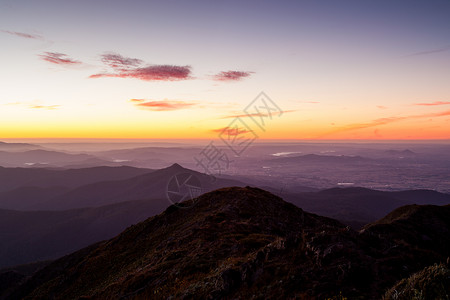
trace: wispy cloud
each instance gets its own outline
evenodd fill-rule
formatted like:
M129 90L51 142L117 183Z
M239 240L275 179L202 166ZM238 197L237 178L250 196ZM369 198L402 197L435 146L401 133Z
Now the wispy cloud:
M101 78L105 77L126 78L133 78L148 81L174 81L190 79L191 70L191 66L163 65L156 65L140 66L144 63L141 59L125 57L119 54L112 53L102 54L102 61L106 66L111 68L111 71L108 71L91 75L89 78Z
M45 39L40 35L27 33L13 31L5 30L0 30L1 32L5 33L19 37L29 39L36 39L41 40Z
M220 128L211 130L213 132L217 133L221 133L225 134L229 136L236 136L244 134L251 132L251 131L248 130L243 128L233 127L222 127L224 128Z
M232 118L255 117L269 117L269 115L264 113L253 113L249 114L240 114L230 115L220 118L222 119ZM296 110L288 110L280 112L280 114L284 113L288 113L298 111Z
M102 62L108 66L116 70L121 71L125 71L130 69L131 68L136 67L142 64L143 62L142 60L135 58L128 58L116 53L108 53L102 55Z
M61 105L44 105L38 104L39 102L36 103L35 101L31 102L16 102L6 103L2 105L11 106L21 106L33 109L41 109L52 110L57 109L61 107Z
M44 54L39 55L42 59L46 61L54 64L63 65L70 65L81 64L81 62L73 59L66 55L66 54L54 52L44 52Z
M376 108L383 109L387 109L387 107L385 106L379 105L375 107L378 107Z
M238 81L250 76L253 72L233 71L223 71L213 76L213 79L217 81Z
M446 46L444 47L439 48L423 51L421 51L413 53L406 55L406 57L417 56L428 55L443 52L449 51L450 50L450 46Z
M146 81L172 81L185 80L190 78L191 68L190 66L159 65L154 65L145 67L127 70L123 70L116 73L104 73L94 74L88 77L93 78L109 77L126 78L134 78Z
M9 102L11 103L6 103L2 105L8 106L21 105L24 103L20 102Z
M450 101L437 101L435 102L421 103L417 103L413 105L420 106L433 106L446 105L450 105Z
M401 121L417 119L426 118L439 117L446 116L450 116L450 110L447 111L417 115L390 117L376 119L370 122L364 123L355 123L340 127L334 130L323 135L325 136L340 132L362 129L379 126L388 124Z
M156 111L170 111L188 108L197 105L197 103L172 100L154 101L143 99L130 99L130 102L133 102L135 106L149 110Z
M52 110L57 109L61 106L59 105L30 105L30 108L35 109L41 109Z

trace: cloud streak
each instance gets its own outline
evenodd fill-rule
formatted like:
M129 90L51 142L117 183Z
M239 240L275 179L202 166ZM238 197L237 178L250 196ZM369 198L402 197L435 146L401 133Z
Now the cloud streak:
M336 133L355 130L362 129L379 126L401 121L419 119L424 118L441 117L446 116L450 116L450 110L447 111L417 115L404 116L400 117L395 117L379 118L367 123L356 123L343 126L321 136L325 136L330 135Z
M130 102L133 102L135 106L145 109L153 111L170 111L183 109L191 107L197 105L197 103L188 102L171 100L155 101L151 101L144 99L130 99Z
M190 66L161 65L160 65L154 65L145 67L126 70L121 70L115 73L100 73L89 76L89 78L116 77L114 78L133 78L142 80L147 81L173 81L186 80L190 78L191 70Z
M49 62L53 64L64 65L72 65L81 64L81 62L73 59L67 56L66 54L54 52L46 52L43 54L39 55L43 60Z
M5 33L19 37L29 39L35 39L42 40L45 39L41 36L36 34L32 34L20 32L4 30L0 30L1 32Z
M31 105L30 108L35 109L39 109L54 110L59 108L61 106L59 105Z
M143 62L142 60L134 58L128 58L123 56L119 54L112 53L102 54L102 62L108 66L118 71L124 71L128 70L133 67L136 67L142 64Z
M28 102L14 102L10 103L6 103L2 105L11 106L21 106L26 107L32 109L41 109L52 110L57 109L61 107L61 105L45 105L35 104Z
M433 106L446 105L450 105L450 101L435 101L437 102L423 103L417 103L413 105L420 106Z
M445 52L450 50L450 46L445 46L447 47L443 47L430 50L417 52L406 55L406 57L419 56L428 55L438 53Z
M264 113L253 113L249 114L239 114L226 116L221 118L221 119L234 118L252 117L269 117L269 115ZM285 111L281 111L280 114L284 113L288 113L298 111L296 110L287 110Z
M219 133L227 134L229 136L236 136L252 132L246 129L242 129L237 127L222 127L224 128L220 128L211 130L212 132Z
M213 76L213 79L217 81L239 81L247 77L252 76L250 75L254 72L233 71L223 71Z
M107 77L118 78L132 78L147 81L177 81L190 79L191 71L191 66L163 65L154 65L140 66L144 63L142 60L135 58L130 58L114 53L102 54L102 62L112 70L91 75L89 78L103 78Z

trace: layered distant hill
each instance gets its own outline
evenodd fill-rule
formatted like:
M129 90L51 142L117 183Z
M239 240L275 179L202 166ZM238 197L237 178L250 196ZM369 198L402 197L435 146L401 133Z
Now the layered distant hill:
M127 179L136 176L152 172L154 170L129 167L123 167L96 167L80 169L57 169L35 168L8 168L0 167L0 191L8 191L20 187L29 186L45 188L58 186L61 187L73 188L100 181L116 180Z
M128 167L103 167L84 169L64 170L0 168L0 174L4 179L3 186L18 186L12 190L0 192L0 267L9 266L49 259L54 259L95 242L109 238L129 226L161 212L173 203L177 202L176 198L170 199L167 194L169 182L178 175L192 175L198 180L199 194L222 187L233 186L244 186L244 183L227 179L213 178L207 175L183 168L178 163L159 170L140 169Z
M27 210L61 210L88 207L96 207L125 201L145 199L161 200L166 198L167 186L171 178L178 174L190 174L199 180L199 184L203 192L214 190L220 187L233 186L244 186L245 184L237 180L217 178L184 168L176 163L169 167L157 170L141 169L129 167L101 167L82 169L56 170L42 169L0 168L0 183L0 204L0 209ZM164 200L164 204L170 203Z
M135 224L166 208L159 203L154 203L144 200L126 202L94 208L86 208L62 211L17 211L0 209L0 268L57 258L99 241L113 237L130 225Z
M26 143L11 143L1 142L0 140L0 151L25 151L34 150L42 148L41 146L37 145L30 144Z
M445 261L450 254L450 206L403 206L377 222L368 225L360 232L353 231L338 221L308 213L274 195L260 189L247 187L217 190L180 204L171 206L161 214L129 228L113 239L95 244L55 261L28 279L15 273L0 274L9 281L9 289L2 294L5 299L139 299L194 298L198 299L227 298L324 299L338 297L378 299L396 282L432 264Z
M73 154L61 152L45 150L38 149L40 150L32 150L20 152L0 151L0 165L8 167L11 166L29 166L27 167L40 166L57 167L70 165L73 164L83 164L92 160L96 160L98 164L99 163L104 163L107 161L102 161L95 157L87 154Z
M443 205L450 204L450 195L429 190L415 190L392 192L380 191L357 187L349 187L345 188L336 188L328 189L317 192L291 193L280 193L276 189L273 192L280 195L286 200L308 211L329 217L337 219L355 228L359 228L367 223L375 221L398 207L411 204L423 204Z
M228 178L216 178L184 168L176 163L169 167L157 170L141 169L129 167L98 167L94 168L61 170L18 168L0 168L0 213L2 217L0 221L3 234L0 234L0 267L56 258L94 242L111 237L130 225L159 213L178 200L168 198L169 182L177 175L182 174L196 178L200 194L223 187L236 186L245 186L246 183ZM444 205L450 203L450 195L424 190L397 192L384 192L361 188L336 188L316 192L294 193L280 193L284 199L307 211L334 218L357 229L382 217L394 209L407 204L427 204ZM279 193L279 189L273 189L273 193ZM70 227L77 230L65 230ZM28 250L30 247L39 251ZM114 223L118 226L108 226Z

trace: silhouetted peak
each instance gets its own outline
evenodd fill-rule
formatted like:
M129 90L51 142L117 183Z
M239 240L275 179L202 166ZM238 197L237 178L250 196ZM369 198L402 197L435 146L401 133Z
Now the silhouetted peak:
M431 205L415 205L408 205L400 207L396 209L378 221L368 225L367 227L378 224L390 224L401 221L404 225L407 221L413 223L416 225L425 225L422 223L438 223L437 219L445 220L450 212L450 205L441 206Z
M175 169L179 170L180 169L186 169L180 165L181 164L175 163L173 164L167 168L170 169Z

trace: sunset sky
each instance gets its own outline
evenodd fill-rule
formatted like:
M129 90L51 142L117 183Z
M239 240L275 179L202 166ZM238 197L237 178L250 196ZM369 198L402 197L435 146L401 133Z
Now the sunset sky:
M238 116L260 137L266 139L450 139L450 0L415 1L407 0L391 1L335 1L156 1L142 0L122 1L0 0L0 139L17 138L162 138L205 139L214 138ZM243 111L263 90L283 112L280 116L274 114L263 132Z

